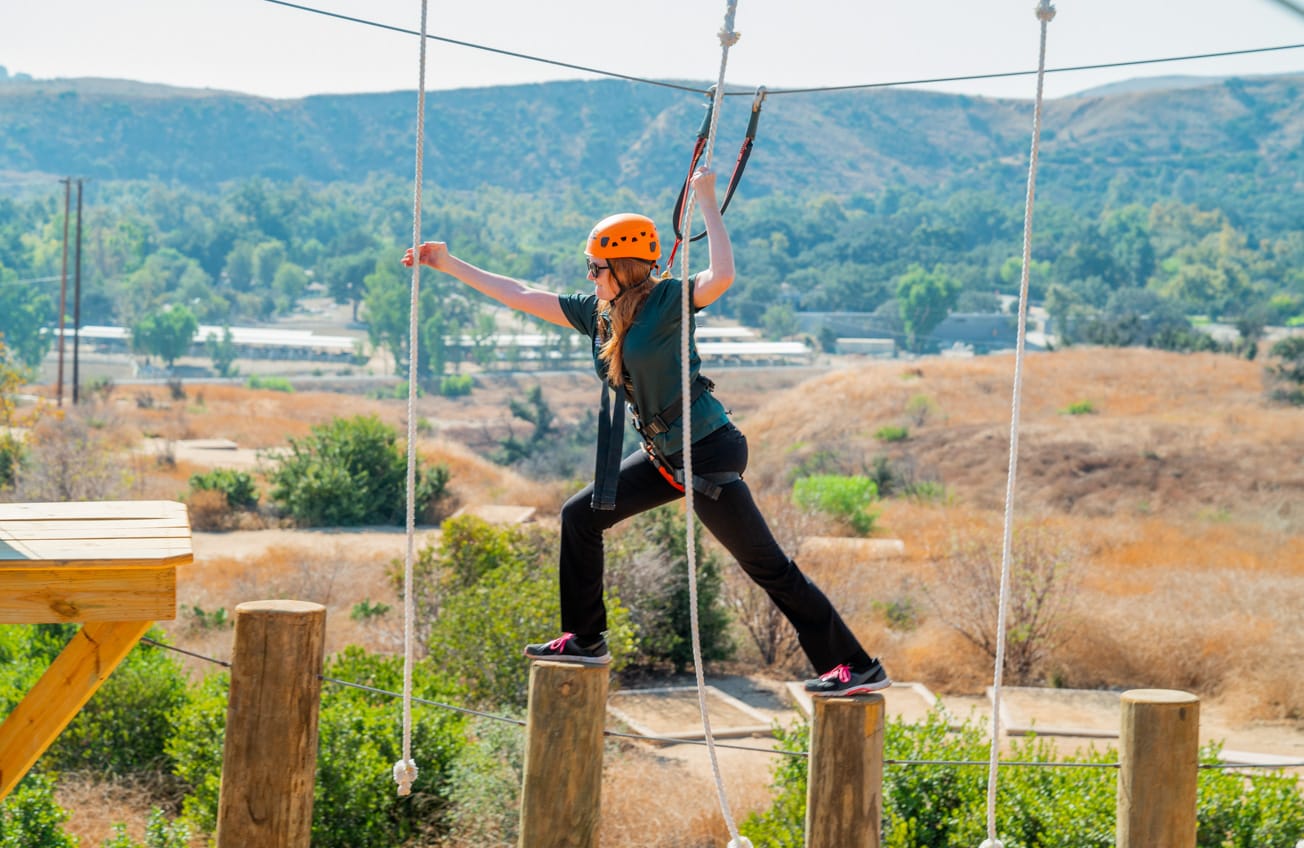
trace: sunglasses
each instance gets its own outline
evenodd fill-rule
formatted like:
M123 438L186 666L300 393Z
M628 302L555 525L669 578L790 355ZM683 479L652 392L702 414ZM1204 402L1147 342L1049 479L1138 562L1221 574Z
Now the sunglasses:
M601 272L610 269L610 265L600 265L591 260L586 260L588 275L596 278Z

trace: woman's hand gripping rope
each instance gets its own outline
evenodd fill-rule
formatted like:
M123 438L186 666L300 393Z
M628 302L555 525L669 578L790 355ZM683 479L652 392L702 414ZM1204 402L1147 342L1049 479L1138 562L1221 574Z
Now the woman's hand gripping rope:
M419 260L421 264L441 271L446 270L450 254L446 242L423 242L419 248ZM413 267L413 248L407 248L401 261L407 267Z

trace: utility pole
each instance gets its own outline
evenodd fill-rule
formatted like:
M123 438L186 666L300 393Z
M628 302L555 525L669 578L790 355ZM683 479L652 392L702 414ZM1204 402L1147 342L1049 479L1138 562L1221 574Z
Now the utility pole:
M68 245L70 210L71 176L60 181L65 185L65 199L62 253L62 266L59 304L58 333L57 402L57 406L62 407L63 395L64 365L64 345L68 259Z
M74 407L79 401L79 356L82 249L82 219L83 197L83 179L77 178L77 212L75 262L74 318L73 371L72 400Z

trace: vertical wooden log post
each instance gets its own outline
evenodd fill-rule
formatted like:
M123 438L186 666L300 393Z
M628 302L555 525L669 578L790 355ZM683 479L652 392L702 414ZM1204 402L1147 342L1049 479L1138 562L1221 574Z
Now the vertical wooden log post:
M1196 843L1196 807L1199 737L1199 698L1179 690L1128 690L1121 697L1120 765L1117 802L1117 848L1193 848Z
M608 676L607 668L544 661L533 663L530 669L526 742L519 836L519 848L597 848Z
M811 731L806 828L806 848L879 848L881 841L883 754L885 703L880 694L850 698L815 698Z
M218 816L217 848L309 848L318 737L318 723L326 612L320 604L295 601L262 601L239 604L236 609L234 645Z

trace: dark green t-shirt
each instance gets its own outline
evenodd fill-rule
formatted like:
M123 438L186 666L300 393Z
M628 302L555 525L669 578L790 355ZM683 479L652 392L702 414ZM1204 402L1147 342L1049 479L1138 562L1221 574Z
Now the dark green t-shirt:
M681 397L681 320L683 285L679 280L669 279L656 284L637 314L625 337L622 351L625 370L629 375L634 403L641 416L651 418ZM606 363L599 359L597 297L592 294L576 293L559 297L561 308L571 325L591 339L595 368L600 378L606 380ZM696 442L728 422L728 415L722 404L709 392L703 392L691 406L692 441ZM666 456L682 450L683 422L681 417L674 421L667 432L654 437L655 446ZM690 335L690 379L695 380L700 370L700 360L694 340ZM695 329L695 323L690 316L690 329Z

